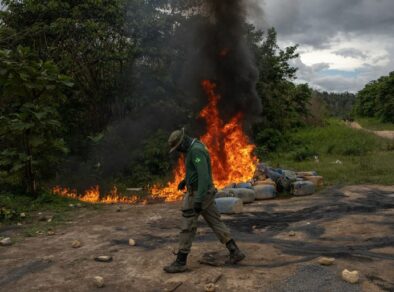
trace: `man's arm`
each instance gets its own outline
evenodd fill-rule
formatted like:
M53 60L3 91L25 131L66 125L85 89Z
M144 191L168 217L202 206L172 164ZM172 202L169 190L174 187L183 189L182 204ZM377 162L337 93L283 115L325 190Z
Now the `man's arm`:
M193 150L192 155L192 160L198 174L198 185L197 194L195 200L195 202L201 203L203 200L205 196L208 191L209 185L209 173L208 164L207 160L206 155L207 154L202 151L197 149L198 150Z

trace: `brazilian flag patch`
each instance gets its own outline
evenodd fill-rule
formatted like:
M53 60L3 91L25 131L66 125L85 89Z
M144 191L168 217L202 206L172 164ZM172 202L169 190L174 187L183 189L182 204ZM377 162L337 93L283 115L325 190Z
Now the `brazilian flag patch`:
M195 163L200 163L201 161L202 160L198 157L196 158L195 159Z

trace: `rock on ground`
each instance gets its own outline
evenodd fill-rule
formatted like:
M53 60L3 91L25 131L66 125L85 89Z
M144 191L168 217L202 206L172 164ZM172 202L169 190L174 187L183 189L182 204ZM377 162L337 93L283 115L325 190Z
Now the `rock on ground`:
M335 258L320 257L318 260L319 264L326 266L332 265L335 261Z
M72 243L72 247L74 248L78 248L82 246L81 242L78 240L74 240Z
M342 276L343 280L352 284L354 284L358 282L359 280L359 272L357 271L350 271L346 269L342 271Z
M101 288L105 286L105 283L103 277L99 276L95 276L94 279L94 285L95 283L96 287Z
M12 245L12 240L8 237L6 238L5 238L1 240L0 241L0 245L3 246L8 246Z

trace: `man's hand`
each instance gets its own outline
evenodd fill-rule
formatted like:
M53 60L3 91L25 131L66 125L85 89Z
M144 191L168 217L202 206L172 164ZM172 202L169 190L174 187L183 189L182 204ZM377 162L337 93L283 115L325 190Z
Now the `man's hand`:
M200 214L202 211L202 203L200 202L195 202L193 206L194 211L196 214Z
M178 185L178 190L181 191L185 189L186 185L186 180L185 179L181 181Z

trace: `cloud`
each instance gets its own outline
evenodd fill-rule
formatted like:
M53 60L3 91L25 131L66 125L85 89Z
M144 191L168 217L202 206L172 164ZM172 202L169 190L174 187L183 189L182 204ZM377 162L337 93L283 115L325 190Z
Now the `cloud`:
M264 8L266 20L269 26L275 27L278 33L278 39L281 47L295 44L299 44L300 59L296 63L300 65L298 78L307 82L316 87L330 91L358 91L368 82L388 73L394 70L393 60L394 56L394 0L329 0L265 0L260 3ZM325 68L321 70L322 63Z
M348 57L353 58L357 58L357 57L365 59L368 57L367 54L366 54L359 50L354 48L344 48L333 52L335 54L346 58Z

